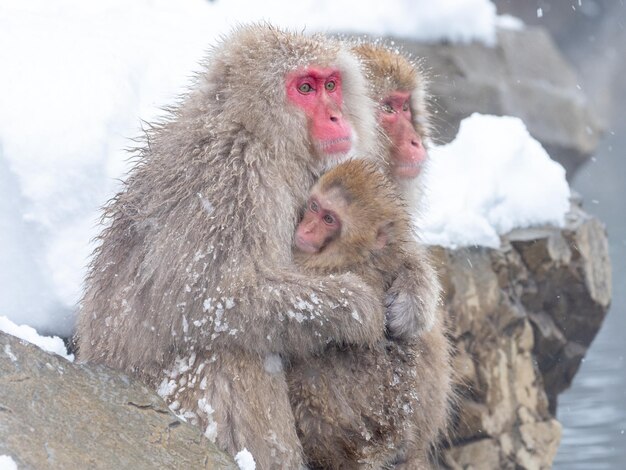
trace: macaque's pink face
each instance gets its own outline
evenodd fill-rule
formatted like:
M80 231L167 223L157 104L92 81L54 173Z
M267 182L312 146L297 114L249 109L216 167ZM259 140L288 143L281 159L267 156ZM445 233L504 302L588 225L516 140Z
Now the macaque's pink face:
M295 240L295 245L300 251L311 254L319 253L322 249L339 236L341 229L341 222L339 216L336 212L326 209L323 202L313 194L308 201L306 210L303 218L296 229Z
M345 155L352 147L352 128L343 115L342 81L340 72L333 69L311 67L291 74L286 77L287 95L289 101L303 110L307 118L309 135L320 157L324 159L335 158Z
M391 160L393 176L400 179L411 179L418 176L427 157L427 153L420 137L413 126L410 102L410 93L397 91L390 94L381 101L382 108L379 114L379 121L392 144L392 151Z

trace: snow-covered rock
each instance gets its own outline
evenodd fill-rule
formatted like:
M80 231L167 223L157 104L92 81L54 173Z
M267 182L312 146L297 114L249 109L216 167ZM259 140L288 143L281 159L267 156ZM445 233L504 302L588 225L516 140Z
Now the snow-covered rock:
M563 167L551 159L540 143L530 136L524 124L519 118L490 116L474 114L461 122L460 130L455 140L449 144L433 148L430 152L430 163L425 179L425 199L422 219L417 224L422 231L422 240L429 244L454 247L459 246L480 245L495 248L500 245L500 237L514 228L549 225L562 227L569 207L570 192Z
M32 327L27 325L17 325L6 317L0 315L0 331L31 343L47 352L56 354L70 361L74 360L74 354L68 354L66 347L62 339L58 337L42 336Z

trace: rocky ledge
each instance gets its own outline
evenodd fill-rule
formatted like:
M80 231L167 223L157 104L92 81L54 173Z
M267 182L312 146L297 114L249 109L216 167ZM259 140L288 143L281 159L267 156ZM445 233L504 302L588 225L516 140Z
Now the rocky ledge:
M558 394L569 386L609 307L611 295L611 272L605 228L598 220L588 215L577 205L572 206L564 230L548 227L513 231L503 238L500 249L478 247L452 250L435 247L433 251L444 286L446 310L451 337L456 348L455 361L459 398L456 420L450 446L442 455L445 464L453 468L533 469L550 468L560 441L561 428L555 417Z
M177 419L170 411L161 398L141 384L128 378L122 374L99 366L89 366L74 364L56 355L46 353L37 347L0 332L0 454L12 457L19 469L70 469L74 468L131 469L183 468L188 469L237 469L230 458L219 451L202 435L201 431Z

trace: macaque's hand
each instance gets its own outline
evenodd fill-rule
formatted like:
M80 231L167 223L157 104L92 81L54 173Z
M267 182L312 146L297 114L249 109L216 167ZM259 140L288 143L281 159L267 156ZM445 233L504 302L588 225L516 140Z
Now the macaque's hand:
M408 339L431 329L436 321L437 303L439 294L439 290L423 279L419 279L414 273L404 269L398 276L386 294L385 305L387 309L386 316L386 326L388 335L395 339Z

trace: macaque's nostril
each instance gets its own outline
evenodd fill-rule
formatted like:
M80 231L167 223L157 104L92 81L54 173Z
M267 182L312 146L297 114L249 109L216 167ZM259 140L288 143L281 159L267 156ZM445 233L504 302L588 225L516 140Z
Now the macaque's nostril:
M333 122L338 122L338 117L334 116L331 116L330 119Z
M420 145L420 142L417 140L413 139L412 141L411 139L411 145L417 147L421 146Z

